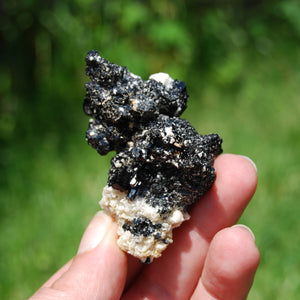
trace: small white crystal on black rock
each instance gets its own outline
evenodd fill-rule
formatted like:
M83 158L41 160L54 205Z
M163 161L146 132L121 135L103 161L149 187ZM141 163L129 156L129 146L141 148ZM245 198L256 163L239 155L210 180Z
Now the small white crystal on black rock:
M143 262L150 263L155 257L159 257L164 249L172 242L172 230L190 217L187 212L188 207L197 201L206 191L210 189L215 179L215 171L213 167L213 162L216 156L222 152L221 144L222 140L217 134L199 135L193 127L185 120L178 118L186 108L188 96L184 82L172 79L168 74L162 73L151 75L149 79L144 81L139 77L129 72L127 68L113 64L102 58L97 51L93 50L87 54L86 61L87 65L86 72L91 79L86 85L86 95L84 103L84 112L91 117L86 136L87 142L103 156L113 149L117 153L111 162L108 183L103 192L103 197L100 204L104 211L115 219L119 226L118 232L119 236L118 243L121 249L137 257Z

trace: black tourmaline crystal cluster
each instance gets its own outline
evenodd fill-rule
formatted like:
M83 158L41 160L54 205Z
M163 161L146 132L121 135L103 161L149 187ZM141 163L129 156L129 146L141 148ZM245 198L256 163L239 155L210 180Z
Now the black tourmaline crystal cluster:
M103 156L111 151L116 151L116 155L112 158L109 174L108 183L103 192L103 198L100 202L103 209L110 215L114 217L119 226L119 247L146 262L151 262L154 257L159 257L168 244L172 242L172 229L180 225L185 220L189 218L187 211L188 207L197 201L212 185L215 179L215 171L213 167L213 162L216 156L222 152L221 146L222 140L217 134L199 135L193 127L185 120L178 117L186 110L188 95L184 81L173 80L169 75L162 73L151 75L148 80L144 81L139 77L129 72L127 68L109 62L100 56L97 51L93 50L86 55L86 73L92 80L86 84L86 96L84 102L84 112L91 117L86 136L87 142Z

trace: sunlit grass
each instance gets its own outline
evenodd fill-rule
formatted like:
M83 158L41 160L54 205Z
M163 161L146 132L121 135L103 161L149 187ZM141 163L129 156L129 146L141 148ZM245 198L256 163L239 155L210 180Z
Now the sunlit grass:
M98 202L101 196L101 191L105 183L109 166L109 158L101 158L89 147L85 144L84 139L72 142L62 154L44 145L40 145L36 155L31 157L29 153L18 153L16 148L11 150L15 152L15 162L21 165L12 167L7 175L9 177L7 189L2 191L1 197L6 214L1 221L1 272L0 277L3 284L1 294L6 299L16 299L28 296L57 269L67 261L75 254L84 229L95 212L99 209Z

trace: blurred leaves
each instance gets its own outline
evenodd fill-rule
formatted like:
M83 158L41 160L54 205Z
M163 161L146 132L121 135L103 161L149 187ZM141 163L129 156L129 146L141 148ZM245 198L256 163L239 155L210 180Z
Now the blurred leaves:
M293 29L297 32L298 35L300 35L300 19L299 17L300 5L299 1L295 0L292 0L288 1L281 1L278 5L278 9L279 11L287 21L291 24Z

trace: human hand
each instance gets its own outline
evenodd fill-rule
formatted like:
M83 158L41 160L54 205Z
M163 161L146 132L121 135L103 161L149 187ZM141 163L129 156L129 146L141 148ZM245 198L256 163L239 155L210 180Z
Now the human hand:
M107 299L173 299L199 299L203 300L222 299L238 300L246 298L254 277L259 261L259 252L255 244L253 235L246 227L238 226L229 227L235 224L255 192L257 181L256 170L252 163L244 157L230 154L222 154L215 161L217 178L211 190L206 193L199 202L194 205L190 211L191 219L174 230L174 243L165 250L161 258L155 259L151 265L143 265L135 258L125 253L118 248L117 243L116 224L106 215L102 212L98 212L92 220L86 230L81 241L77 255L49 279L29 300L71 299L76 300Z

